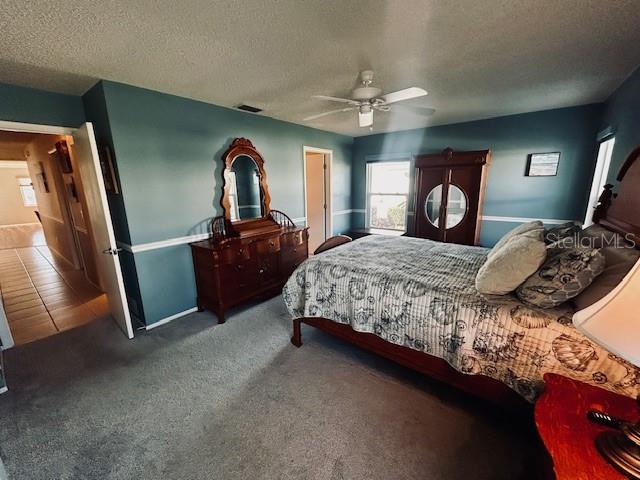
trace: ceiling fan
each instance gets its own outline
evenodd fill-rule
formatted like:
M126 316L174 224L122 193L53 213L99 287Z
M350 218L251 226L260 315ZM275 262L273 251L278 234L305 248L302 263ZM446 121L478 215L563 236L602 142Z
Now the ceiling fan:
M411 87L394 92L382 95L382 89L372 86L374 74L372 70L365 70L360 73L361 85L354 89L351 93L351 99L320 95L312 96L314 98L347 104L350 106L306 117L303 121L309 121L337 113L358 110L358 123L360 127L372 127L374 110L385 112L392 110L390 105L417 98L427 95L427 91L418 87ZM427 116L431 115L436 111L431 108L416 106L396 105L402 108L408 108L417 112L422 115Z

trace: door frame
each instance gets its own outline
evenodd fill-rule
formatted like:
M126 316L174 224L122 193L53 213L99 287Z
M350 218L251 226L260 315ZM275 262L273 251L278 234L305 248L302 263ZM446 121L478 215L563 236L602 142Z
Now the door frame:
M0 130L38 134L61 135L67 135L73 137L74 133L76 132L77 128L39 124L35 124L0 120ZM113 222L111 215L106 196L101 196L102 207L109 216L105 215L108 219L112 226ZM7 323L6 327L9 332L9 338L7 343L13 346L13 339L11 336L9 326L5 318L0 317L0 322ZM124 292L124 282L122 276L118 276L118 280ZM96 171L96 175L102 176L102 171ZM4 330L3 325L0 325L0 333ZM8 348L4 344L2 349ZM133 338L132 333L131 336L127 335L129 338ZM125 303L125 308L129 307ZM99 251L94 253L98 255ZM94 124L90 124L92 128ZM84 121L81 126L85 124ZM3 338L3 345L5 339Z
M316 153L324 155L325 163L326 167L324 171L325 199L326 208L325 211L325 240L333 236L333 217L332 194L332 176L333 154L333 150L303 145L303 154L302 158L303 168L303 199L304 209L305 225L308 226L307 198L306 171L306 159L307 153Z
M0 130L7 131L41 134L62 135L72 135L74 129L66 127L26 123L0 120ZM1 305L2 312L0 312L0 338L2 345L1 350L7 349L13 347L15 343L11 334L9 325Z
M594 168L594 172L592 176L589 197L583 223L583 229L593 224L593 216L601 194L603 190L602 186L607 183L606 181L610 170L616 139L615 132L598 139L595 155L596 155L596 163ZM602 147L607 143L606 151L602 151Z
M72 135L75 129L67 127L35 124L7 121L0 121L0 130L1 130L39 134L62 135Z

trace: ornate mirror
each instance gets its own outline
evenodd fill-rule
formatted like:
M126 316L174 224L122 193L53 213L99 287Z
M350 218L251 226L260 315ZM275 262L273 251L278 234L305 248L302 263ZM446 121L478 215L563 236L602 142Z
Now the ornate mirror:
M223 193L221 201L225 219L230 222L238 222L267 217L270 211L270 198L268 190L263 158L248 139L242 138L236 138L225 153L223 157L225 167L223 173Z

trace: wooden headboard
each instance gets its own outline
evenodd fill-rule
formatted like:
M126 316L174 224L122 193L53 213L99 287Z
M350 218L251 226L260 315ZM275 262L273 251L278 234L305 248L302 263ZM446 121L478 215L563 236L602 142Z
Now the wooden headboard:
M621 234L625 236L627 240L636 242L636 246L640 246L640 147L636 147L630 154L623 165L617 177L618 184L617 193L613 193L613 185L609 184L605 185L604 190L600 197L599 202L594 213L594 222L598 223L608 229Z

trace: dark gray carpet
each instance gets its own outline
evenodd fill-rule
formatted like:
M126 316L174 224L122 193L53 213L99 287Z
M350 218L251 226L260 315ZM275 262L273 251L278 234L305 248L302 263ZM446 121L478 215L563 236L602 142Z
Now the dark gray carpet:
M531 468L541 449L529 419L512 419L475 400L308 327L303 330L304 347L297 349L289 343L290 321L280 298L232 312L227 323L218 327L209 313L193 314L128 341L108 319L6 352L7 378L12 391L0 397L0 451L10 479L385 479L508 479L533 477Z

